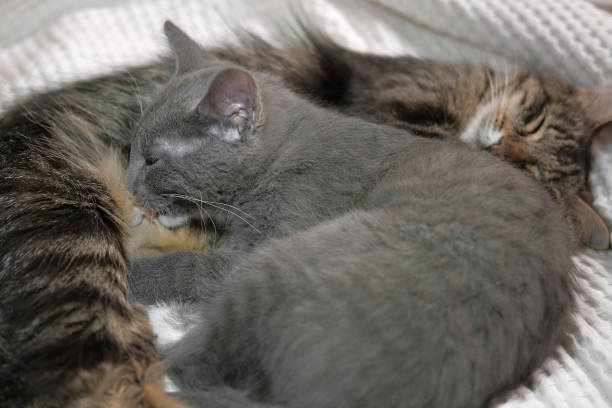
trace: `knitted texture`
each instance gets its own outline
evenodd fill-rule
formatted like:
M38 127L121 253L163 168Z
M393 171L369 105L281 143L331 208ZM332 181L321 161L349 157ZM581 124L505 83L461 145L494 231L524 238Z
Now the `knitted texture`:
M612 81L612 15L582 0L514 0L510 1L476 0L371 0L370 3L379 3L408 14L415 21L454 38L458 41L474 44L484 48L491 54L522 62L535 61L544 67L558 71L571 81L588 85Z
M389 54L405 53L448 60L478 61L501 67L524 64L556 70L572 82L590 87L612 82L612 15L583 0L313 0L304 2L303 9L337 41L358 50ZM0 110L5 109L19 97L35 90L45 89L128 65L146 62L167 50L161 31L164 19L171 19L204 44L232 39L230 27L239 26L256 32L269 39L274 39L270 21L278 23L288 18L287 2L268 0L249 1L245 0L57 0L44 2L32 0L4 0L0 5ZM612 401L612 257L610 252L587 251L576 258L582 288L576 320L579 328L572 348L559 350L558 357L548 360L536 374L533 388L519 387L508 401L498 404L501 408L548 407L611 407ZM612 222L612 140L595 142L591 181L596 206L608 220Z

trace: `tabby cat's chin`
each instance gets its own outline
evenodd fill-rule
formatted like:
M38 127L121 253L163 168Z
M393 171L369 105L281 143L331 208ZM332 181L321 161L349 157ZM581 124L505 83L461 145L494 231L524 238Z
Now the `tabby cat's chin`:
M185 225L189 222L189 215L182 215L178 216L172 215L159 215L158 220L160 224L167 228L173 229L178 228Z

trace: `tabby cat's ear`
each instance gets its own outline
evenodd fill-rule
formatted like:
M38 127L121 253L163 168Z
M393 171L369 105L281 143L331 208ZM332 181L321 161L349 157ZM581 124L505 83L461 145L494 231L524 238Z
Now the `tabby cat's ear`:
M198 105L198 113L210 127L212 134L228 142L237 142L241 140L245 140L255 127L257 116L260 111L257 86L253 77L246 71L236 68L229 68L220 72L213 80L204 99Z
M612 89L590 90L583 88L578 88L577 98L583 109L587 117L594 126L594 131L612 122Z
M203 68L209 60L208 55L202 47L171 21L167 20L164 24L164 31L170 46L175 55L176 66L175 75L180 75L195 70Z
M578 198L573 204L575 217L578 225L580 238L583 244L591 248L601 250L607 250L610 246L610 232L606 223L592 207L580 198Z
M590 141L604 143L612 139L612 89L589 90L584 88L579 88L577 95L578 100L581 105L586 116L590 122L593 130ZM574 204L574 213L577 218L582 242L592 248L597 249L608 249L610 245L610 230L606 223L596 211L591 206L581 199L578 199Z

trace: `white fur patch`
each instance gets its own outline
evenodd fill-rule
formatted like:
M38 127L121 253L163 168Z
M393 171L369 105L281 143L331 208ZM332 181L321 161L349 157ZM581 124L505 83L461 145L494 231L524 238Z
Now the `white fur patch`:
M166 375L164 375L162 380L163 382L164 387L164 391L167 393L179 392L180 390L172 380Z
M478 141L478 145L480 148L487 149L498 144L503 136L501 132L491 129L487 129L480 132Z
M171 346L182 339L182 338L193 325L192 321L181 313L179 305L169 304L164 304L166 303L148 307L148 312L150 323L154 332L157 336L156 344L158 348L165 348Z
M464 142L475 147L486 149L499 143L502 137L501 133L493 128L488 117L499 102L499 98L493 98L493 99L479 107L463 133L461 134L460 139Z
M219 138L224 141L229 143L233 143L238 142L241 138L240 132L236 128L232 127L212 126L209 131L214 136Z
M189 220L189 218L187 215L179 216L160 215L158 218L160 224L167 228L177 228L187 224Z
M171 347L183 338L187 332L193 328L201 319L196 309L184 304L174 303L159 303L154 306L147 307L150 323L154 332L157 336L156 343L156 348L161 349ZM164 388L165 392L176 392L180 391L179 387L165 374L163 380Z

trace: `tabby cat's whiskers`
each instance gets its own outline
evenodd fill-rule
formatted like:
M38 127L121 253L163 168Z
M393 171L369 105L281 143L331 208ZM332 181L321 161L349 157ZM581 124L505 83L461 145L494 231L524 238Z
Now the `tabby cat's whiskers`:
M140 89L138 83L131 72L127 71L128 77L129 75L130 80L133 84L133 88L135 96L139 106L140 112L140 116L142 116L144 112L144 111L141 94Z

